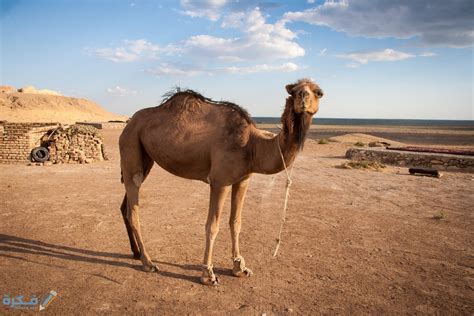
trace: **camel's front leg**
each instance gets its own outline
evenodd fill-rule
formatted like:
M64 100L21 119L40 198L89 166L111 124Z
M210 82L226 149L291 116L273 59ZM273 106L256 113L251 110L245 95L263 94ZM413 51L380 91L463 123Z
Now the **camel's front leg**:
M249 177L233 185L232 188L231 213L229 222L232 240L232 250L233 262L234 266L232 271L234 275L239 277L248 276L252 276L252 271L245 266L245 262L244 258L240 255L239 240L239 236L241 228L241 215L243 204L248 186L249 182Z
M210 200L208 216L206 224L206 248L205 248L203 273L201 279L201 283L208 285L217 285L218 281L213 271L212 258L212 253L215 239L216 239L219 229L219 221L224 202L230 187L231 186L216 186L211 184Z

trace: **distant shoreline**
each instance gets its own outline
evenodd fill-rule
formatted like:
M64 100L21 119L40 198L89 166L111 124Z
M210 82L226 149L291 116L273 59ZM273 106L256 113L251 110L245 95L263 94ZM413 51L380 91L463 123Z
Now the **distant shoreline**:
M458 146L459 147L474 147L474 127L462 125L457 126L443 125L420 125L422 126L410 125L406 126L400 125L380 125L374 124L350 125L346 122L339 125L326 125L312 122L313 124L308 132L308 138L313 139L326 139L335 136L340 136L346 134L350 134L361 133L388 139L398 142L414 145ZM280 124L275 123L257 124L258 128L278 133Z
M378 126L389 127L387 126L400 127L413 127L422 128L431 127L440 128L438 127L460 130L470 130L474 131L474 120L431 120L409 119L359 119L337 118L314 118L312 124L320 126L369 126L373 127ZM277 117L253 117L253 120L258 124L279 124L281 118Z

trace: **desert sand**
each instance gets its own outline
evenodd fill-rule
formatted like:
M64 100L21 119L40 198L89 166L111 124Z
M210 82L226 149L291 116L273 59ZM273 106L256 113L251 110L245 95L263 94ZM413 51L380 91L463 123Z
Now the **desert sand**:
M141 196L141 219L143 236L150 254L161 270L158 274L141 272L141 261L132 259L128 239L119 208L124 192L121 182L117 141L120 130L104 130L105 144L111 160L87 165L56 165L46 166L0 165L0 267L2 272L0 292L12 296L24 295L26 301L33 295L40 297L55 289L58 298L46 309L53 314L129 313L150 314L238 314L251 315L296 313L301 314L366 314L427 313L472 315L474 311L474 251L472 233L474 229L474 174L447 172L440 178L409 176L406 168L390 167L375 171L336 168L346 161L343 154L352 145L350 141L320 144L310 139L296 161L286 222L278 257L272 257L279 226L286 179L285 173L253 176L244 206L241 239L242 253L255 276L243 280L232 276L230 232L227 223L230 206L227 200L214 252L215 271L221 282L218 287L206 287L199 283L204 245L204 231L208 202L208 186L204 183L174 177L155 165L142 187ZM13 309L1 305L0 314L10 314Z

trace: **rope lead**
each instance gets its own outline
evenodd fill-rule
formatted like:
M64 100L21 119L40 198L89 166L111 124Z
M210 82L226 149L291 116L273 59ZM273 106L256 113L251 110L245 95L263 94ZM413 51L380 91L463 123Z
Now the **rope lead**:
M287 178L286 185L286 189L284 205L282 212L280 223L280 227L276 246L272 257L276 257L281 243L281 238L283 226L286 220L286 212L288 203L289 195L290 197L289 192L292 182L291 177L293 171L294 163L294 159L291 168L289 173L288 171L280 145L279 141L279 137L277 137L278 139L277 140L279 152L283 163L284 168Z

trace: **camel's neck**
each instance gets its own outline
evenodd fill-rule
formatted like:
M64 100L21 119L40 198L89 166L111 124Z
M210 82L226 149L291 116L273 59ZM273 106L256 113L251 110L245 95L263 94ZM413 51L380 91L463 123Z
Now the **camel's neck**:
M287 117L290 115L297 115L286 110L282 117L283 128L278 135L272 138L265 138L259 133L252 133L253 155L253 167L251 172L267 174L273 174L282 171L284 167L282 160L282 154L285 161L286 166L290 166L293 162L298 152L302 149L305 137L313 116L305 114L297 117ZM281 155L278 147L280 145Z
M281 135L282 131L280 134L272 138L265 138L260 135L255 135L252 140L253 148L253 161L252 172L267 174L273 174L282 171L284 167L278 145L280 145L281 151L284 158L286 166L291 165L298 151L296 146L287 143Z

